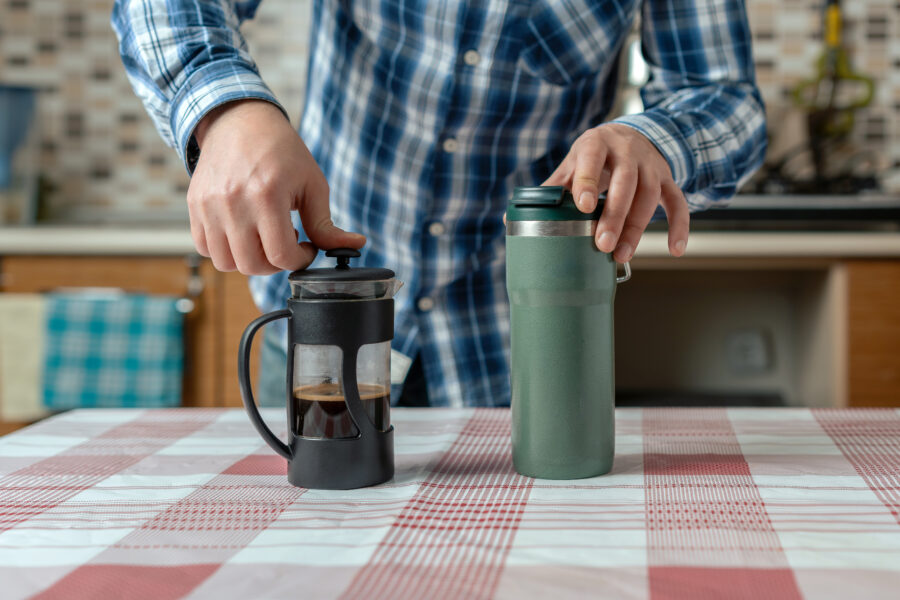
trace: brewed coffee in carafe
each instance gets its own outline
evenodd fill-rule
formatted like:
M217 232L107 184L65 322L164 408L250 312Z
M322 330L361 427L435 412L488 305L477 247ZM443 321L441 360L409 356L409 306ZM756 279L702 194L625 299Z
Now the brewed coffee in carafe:
M359 430L354 423L346 401L340 377L341 369L341 352L337 346L317 346L297 344L294 349L294 379L292 388L291 427L295 435L314 438L349 438L359 436ZM357 387L364 412L378 431L387 431L390 426L390 342L364 345L359 350L357 361Z

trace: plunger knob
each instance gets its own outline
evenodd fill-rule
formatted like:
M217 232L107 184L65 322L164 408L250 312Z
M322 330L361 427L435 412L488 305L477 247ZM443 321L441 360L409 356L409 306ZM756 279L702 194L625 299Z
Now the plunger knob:
M351 248L337 248L326 251L326 256L330 258L337 258L337 264L335 268L341 270L346 270L350 269L349 263L351 258L357 258L361 256L360 252L358 250Z

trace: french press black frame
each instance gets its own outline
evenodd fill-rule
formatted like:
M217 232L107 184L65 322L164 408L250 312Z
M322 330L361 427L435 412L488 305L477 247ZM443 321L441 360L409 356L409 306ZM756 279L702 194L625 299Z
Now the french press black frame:
M369 299L356 301L322 300L308 301L293 297L287 300L287 309L270 312L254 320L246 329L240 341L238 363L240 385L244 406L255 428L269 446L288 461L288 481L296 486L317 489L351 489L375 485L391 479L394 473L393 426L384 431L377 429L368 416L360 398L357 377L357 358L360 347L393 339L394 319L394 298ZM291 398L294 375L294 355L296 344L338 346L342 353L341 382L348 411L358 431L356 437L336 438L312 438L298 435L288 426L288 444L278 438L264 422L253 397L249 368L252 340L261 326L279 319L288 319L287 402L288 424L295 422L294 405ZM337 256L346 266L349 256L360 255L357 251L333 250L327 256Z

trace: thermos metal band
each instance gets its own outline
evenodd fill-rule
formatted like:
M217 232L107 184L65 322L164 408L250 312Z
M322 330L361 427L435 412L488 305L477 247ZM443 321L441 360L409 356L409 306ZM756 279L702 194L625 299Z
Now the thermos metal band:
M507 236L538 237L591 236L596 222L589 220L573 220L569 221L507 221Z

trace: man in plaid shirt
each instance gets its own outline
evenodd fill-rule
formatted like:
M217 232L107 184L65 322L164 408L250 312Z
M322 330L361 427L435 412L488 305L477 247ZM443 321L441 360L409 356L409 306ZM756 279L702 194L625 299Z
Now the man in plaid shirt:
M509 404L508 327L503 214L513 186L545 183L569 187L582 211L594 210L599 193L607 191L606 206L597 228L596 245L622 263L630 259L648 222L658 213L668 217L670 253L682 256L688 239L689 213L728 199L761 162L765 147L765 111L754 81L749 29L742 0L483 0L405 0L360 1L314 0L306 103L298 135L260 76L239 32L239 23L253 16L260 0L117 0L112 16L127 73L165 140L179 152L192 176L188 199L192 235L199 253L210 257L218 270L248 273L255 299L264 311L281 306L288 295L287 271L308 266L319 248L361 247L363 265L393 268L406 285L397 296L394 350L415 361L402 396L395 387L393 397L410 404L489 406ZM617 55L639 10L641 14L643 51L652 75L642 92L646 112L604 122L615 93ZM282 380L284 368L263 369Z

